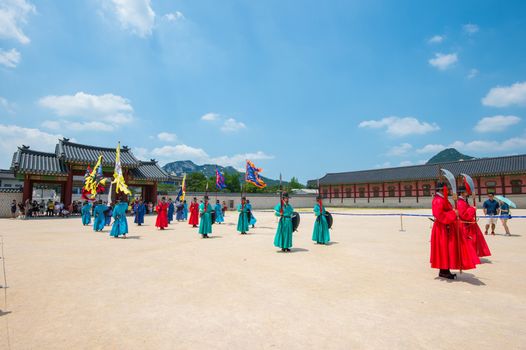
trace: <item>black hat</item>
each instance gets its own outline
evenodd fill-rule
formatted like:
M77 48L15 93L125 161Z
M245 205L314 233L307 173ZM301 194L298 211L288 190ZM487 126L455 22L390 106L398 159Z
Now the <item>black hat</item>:
M444 188L444 186L448 186L443 182L437 182L436 187L436 191L442 191Z
M316 197L316 200L322 200L322 196L318 194Z
M457 190L458 192L459 193L468 192L466 187L464 185L460 185L462 186L459 186Z
M289 198L289 194L286 192L285 191L282 195L283 198Z
M210 199L209 198L208 195L205 195L204 198L206 200Z
M244 196L240 199L245 200L246 200L246 197Z

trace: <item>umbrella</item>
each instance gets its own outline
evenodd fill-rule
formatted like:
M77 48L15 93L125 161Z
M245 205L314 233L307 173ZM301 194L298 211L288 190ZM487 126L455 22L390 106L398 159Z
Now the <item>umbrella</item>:
M513 208L517 208L516 204L514 202L507 198L500 195L495 195L495 198L498 200L503 202L507 204L511 207Z

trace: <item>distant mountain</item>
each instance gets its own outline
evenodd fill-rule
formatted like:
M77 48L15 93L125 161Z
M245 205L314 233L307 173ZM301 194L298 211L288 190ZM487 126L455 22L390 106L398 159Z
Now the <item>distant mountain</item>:
M447 148L437 154L430 159L429 160L426 164L434 164L448 162L466 160L474 159L475 158L461 153L454 148Z
M225 167L218 165L212 164L196 165L193 161L189 160L183 161L177 161L168 163L162 167L164 170L170 174L174 174L178 176L181 176L186 173L187 174L198 172L203 173L207 177L215 176L216 167L224 174L239 174L240 179L244 179L244 172L237 171L234 167L230 166ZM275 185L279 185L279 180L272 179L262 176L262 177L266 184L270 186ZM283 181L282 184L285 185L289 182Z

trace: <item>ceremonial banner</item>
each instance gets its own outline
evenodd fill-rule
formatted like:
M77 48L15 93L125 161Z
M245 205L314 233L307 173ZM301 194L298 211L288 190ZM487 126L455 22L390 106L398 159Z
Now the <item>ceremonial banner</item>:
M262 188L266 187L266 183L261 178L258 173L262 171L262 169L256 167L251 161L247 160L246 167L245 181L250 183L254 185L259 188Z
M120 158L120 143L119 141L116 151L115 169L114 172L114 179L111 183L116 185L115 188L116 193L122 192L126 194L126 195L130 195L132 194L125 182L122 170Z
M82 198L88 200L95 200L97 193L101 193L104 192L107 179L103 177L102 168L102 155L100 155L97 162L92 170L88 167L85 176L85 181L84 186L82 190Z
M217 167L216 168L216 188L219 190L225 189L226 187L225 179L223 174L221 173Z

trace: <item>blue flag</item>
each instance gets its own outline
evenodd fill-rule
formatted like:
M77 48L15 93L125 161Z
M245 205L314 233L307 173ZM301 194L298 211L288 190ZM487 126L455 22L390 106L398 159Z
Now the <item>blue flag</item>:
M219 190L225 189L226 187L224 175L222 174L221 173L217 167L216 170L216 188Z
M246 167L245 181L251 183L257 187L262 188L266 187L266 183L263 180L259 175L259 172L263 171L262 170L262 169L256 167L251 161L247 160Z

